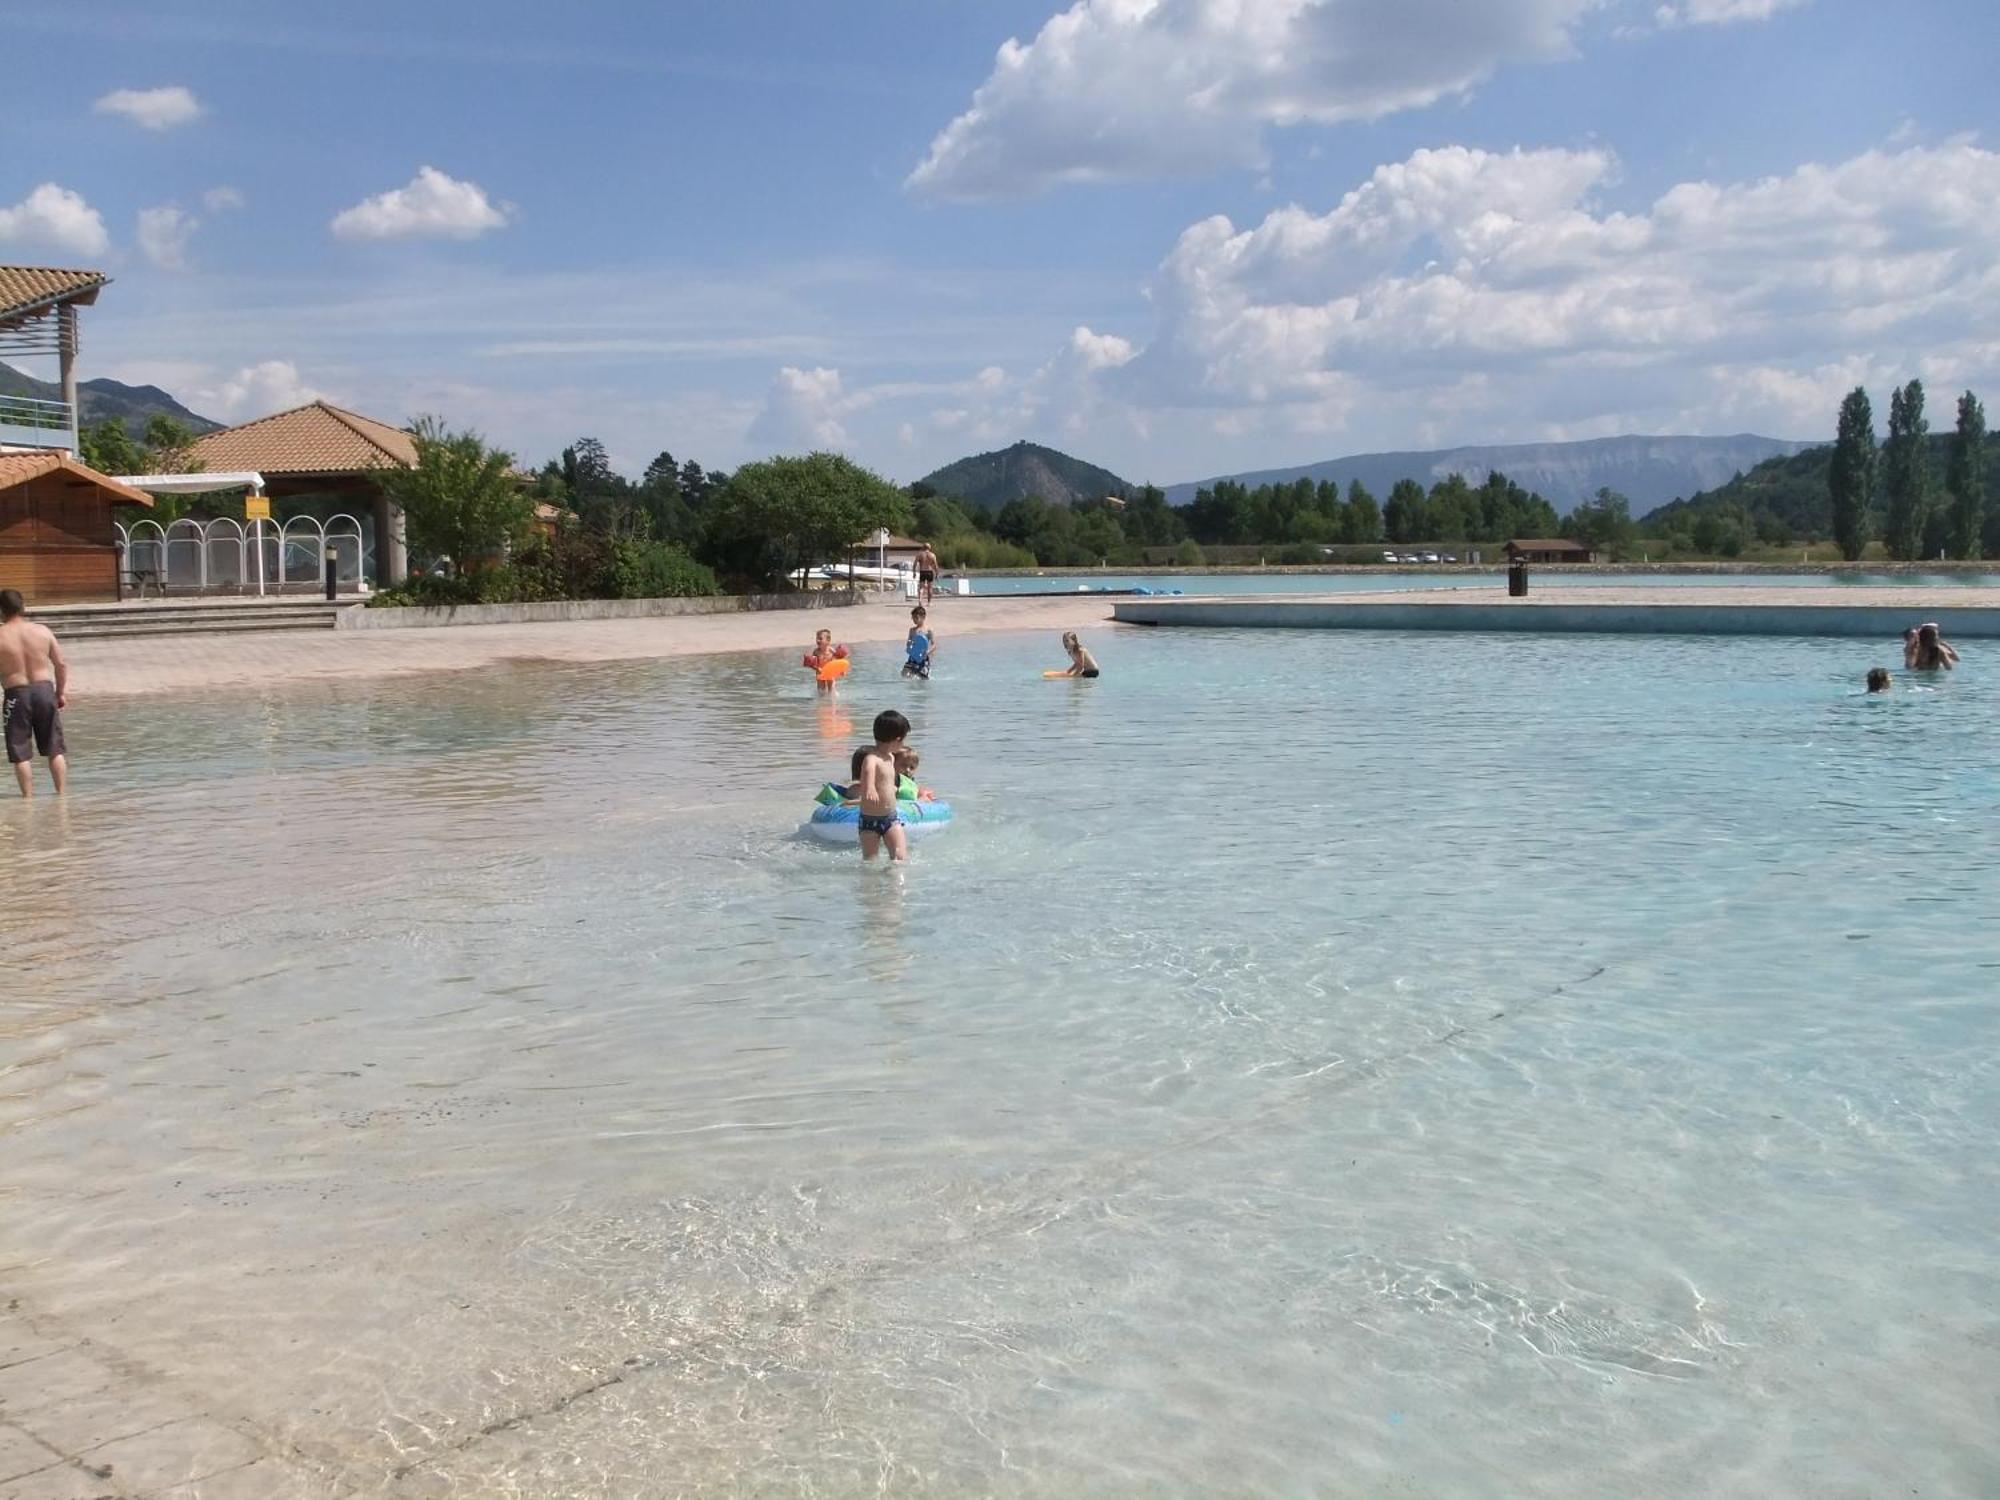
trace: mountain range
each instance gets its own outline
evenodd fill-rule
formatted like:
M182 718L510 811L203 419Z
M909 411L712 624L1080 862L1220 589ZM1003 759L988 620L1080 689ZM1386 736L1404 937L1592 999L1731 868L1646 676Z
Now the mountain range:
M163 389L151 385L133 386L103 377L80 382L78 388L82 425L89 426L106 419L117 420L135 441L141 438L147 421L158 414L172 417L197 435L224 425L196 414ZM0 362L0 394L59 402L62 398L60 385L36 379L6 364Z
M1367 453L1300 466L1233 474L1167 487L1169 503L1186 504L1198 491L1227 478L1255 488L1262 484L1327 479L1342 487L1357 479L1380 500L1399 479L1413 479L1427 487L1456 473L1477 486L1495 469L1524 488L1537 492L1563 513L1606 486L1628 497L1635 518L1673 500L1718 488L1767 459L1795 454L1816 444L1745 434L1726 436L1626 436L1569 442L1470 446L1438 450Z

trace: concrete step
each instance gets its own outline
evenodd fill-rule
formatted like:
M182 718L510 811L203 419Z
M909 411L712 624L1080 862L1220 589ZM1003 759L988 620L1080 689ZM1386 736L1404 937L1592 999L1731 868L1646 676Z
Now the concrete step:
M120 638L186 636L284 630L330 630L335 628L336 610L322 609L311 612L279 609L259 609L218 612L150 612L145 616L106 617L48 622L62 641Z

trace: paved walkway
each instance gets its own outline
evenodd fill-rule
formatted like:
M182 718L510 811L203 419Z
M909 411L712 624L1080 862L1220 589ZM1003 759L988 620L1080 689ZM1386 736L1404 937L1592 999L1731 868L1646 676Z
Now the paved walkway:
M355 1491L339 1483L317 1478L248 1425L224 1420L204 1410L199 1400L89 1341L72 1338L9 1303L0 1314L0 1500L339 1500Z

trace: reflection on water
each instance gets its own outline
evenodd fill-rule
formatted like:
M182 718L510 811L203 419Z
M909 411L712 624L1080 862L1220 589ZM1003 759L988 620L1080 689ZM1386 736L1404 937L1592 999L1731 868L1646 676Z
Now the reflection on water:
M1998 695L1977 662L1927 691L1858 697L1861 674L1896 643L1173 632L1103 632L1101 681L1043 683L1048 639L966 638L927 684L898 680L893 650L865 653L835 704L817 700L788 653L493 672L78 708L75 796L0 813L12 981L0 1014L4 1290L270 1435L338 1486L394 1494L1343 1492L1553 1495L1993 1490L1995 1021ZM810 799L882 706L901 706L959 823L896 871L794 837Z

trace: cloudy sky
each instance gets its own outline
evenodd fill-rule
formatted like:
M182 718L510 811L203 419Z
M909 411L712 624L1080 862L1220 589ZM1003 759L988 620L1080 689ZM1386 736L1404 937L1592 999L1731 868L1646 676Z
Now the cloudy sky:
M241 420L321 394L387 420L435 411L539 462L576 435L595 434L634 473L661 447L719 468L774 451L837 447L903 481L960 455L1030 437L1160 483L1386 448L1662 431L1825 436L1843 390L1908 378L2000 396L2000 149L1991 66L2000 29L1984 0L1253 0L748 0L650 5L459 0L307 7L246 0L0 3L0 34L48 65L10 69L0 159L0 260L105 268L116 281L86 318L84 374L160 383L217 420Z

